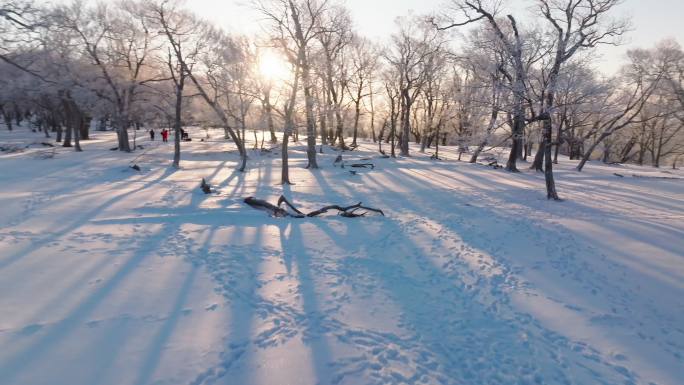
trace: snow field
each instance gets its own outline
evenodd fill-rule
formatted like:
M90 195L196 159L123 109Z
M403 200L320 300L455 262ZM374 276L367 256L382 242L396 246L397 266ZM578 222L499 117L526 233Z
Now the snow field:
M54 159L41 159L38 147L0 155L0 384L628 384L680 384L684 371L684 173L590 163L582 174L573 171L573 162L562 160L556 172L561 204L545 200L543 176L528 170L520 175L455 161L455 149L444 147L441 162L415 151L410 159L379 159L372 142L342 156L348 160L372 157L377 168L353 174L331 165L338 153L327 147L319 158L320 170L306 171L304 143L291 145L291 186L280 186L280 156L251 151L247 173L234 172L238 154L213 130L209 142L199 141L205 131L197 130L192 143L183 143L182 170L170 169L172 145L142 141L144 152L129 154L108 151L115 141L112 133L95 133L81 154L57 147ZM307 211L325 204L364 203L384 210L387 216L352 219L330 216L300 220L272 218L241 203L247 195L274 201L282 193ZM24 144L41 140L39 134L0 131L0 143ZM219 193L205 196L197 186L204 177ZM128 168L132 160L142 168L140 174Z

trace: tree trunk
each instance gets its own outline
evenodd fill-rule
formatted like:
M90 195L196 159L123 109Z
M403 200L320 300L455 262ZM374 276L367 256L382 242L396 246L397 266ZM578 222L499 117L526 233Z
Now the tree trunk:
M410 156L409 149L410 128L411 110L411 99L408 88L405 88L402 92L403 105L402 116L402 139L400 143L400 154L403 156Z
M92 118L91 117L86 115L87 114L81 114L80 135L80 139L84 140L88 140L90 139L89 135L90 125L91 127Z
M547 190L547 199L560 200L555 187L555 182L553 172L552 147L552 123L550 115L544 122L544 150L545 166L544 171Z
M577 169L577 171L581 172L586 163L590 158L593 153L600 143L606 138L612 134L612 132L608 133L608 132L609 131L605 132L599 137L597 141L593 143L585 153L582 158L576 169Z
M505 170L512 172L520 172L517 168L517 160L522 157L522 149L523 143L522 141L524 133L525 122L524 109L520 106L516 106L514 112L512 134L512 146Z
M439 160L439 140L441 124L438 124L437 126L436 135L437 139L435 145L435 159ZM459 155L459 159L460 161L461 154L460 152Z
M80 145L80 130L76 123L80 122L81 118L77 118L74 122L73 126L74 138L74 147L76 152L82 152L82 149Z
M373 96L372 81L370 84L370 91L369 96L371 111L371 119L370 126L372 137L373 143L376 143L377 139L376 137L375 126L375 112Z
M281 158L282 162L281 171L281 184L292 184L289 178L289 160L288 147L289 139L291 128L287 126L287 122L284 130L283 137L281 145Z
M54 127L56 134L56 141L57 143L61 143L63 140L63 131L62 126L58 123L53 123L55 124Z
M603 155L602 156L602 162L605 163L609 163L611 154L611 148L612 146L608 144L605 144L604 147Z
M383 140L384 134L385 129L388 123L386 118L379 132L377 143L378 143L378 149L379 153L384 154L382 147Z
M274 144L278 141L275 131L275 126L274 124L272 108L270 100L270 89L266 95L264 103L264 107L266 115L267 120L267 124L270 134L270 142Z
M314 169L318 168L316 156L317 156L316 147L314 101L312 95L312 89L313 85L310 72L310 66L308 60L307 46L308 42L304 35L297 8L292 0L289 0L290 11L290 16L295 26L295 33L298 44L298 63L301 68L301 73L305 99L306 120L307 128L307 153L308 163L307 168Z
M560 138L558 138L556 143L555 143L554 147L553 164L558 164L558 159L561 145Z
M299 70L295 68L293 87L285 117L285 124L281 148L281 157L282 161L281 170L281 184L292 184L289 178L289 158L288 149L289 137L291 134L294 127L294 108L297 94L299 78Z
M316 144L315 120L314 111L314 103L312 95L312 88L310 74L310 69L308 63L304 62L302 65L302 79L304 87L307 131L307 154L308 164L306 168L311 169L318 169L317 159ZM305 51L303 51L304 60L307 61Z
M343 150L347 150L349 149L345 142L344 137L344 124L341 112L338 104L335 102L335 118L336 124L335 137L339 142L339 148Z
M45 135L45 138L50 138L49 129L49 125L47 119L43 118L41 121L41 127Z
M326 145L327 145L328 140L327 125L327 121L326 116L327 112L325 111L326 107L324 105L319 113L319 124L320 130L321 144Z
M179 170L180 166L181 155L182 123L182 110L183 94L185 79L185 73L179 74L176 86L175 119L174 122L174 150L173 167Z
M355 103L355 115L354 122L353 137L352 146L355 147L357 146L357 142L358 130L360 115L360 95L358 95L358 98Z
M530 168L540 172L544 172L543 164L544 166L544 142L543 137L541 141L538 145L538 148L536 153L532 164Z
M207 93L204 88L195 77L184 62L181 62L182 67L185 71L185 76L190 79L197 89L199 93L205 101L214 111L224 125L224 129L237 146L241 159L241 163L238 170L243 173L246 168L247 160L247 155L244 144L230 125L228 118L224 112Z
M498 106L494 106L491 113L490 120L485 133L485 137L478 146L478 147L472 155L469 163L476 163L479 156L482 151L487 144L490 136L496 126L498 118Z
M330 90L328 90L326 96L326 115L327 127L330 129L327 129L328 133L328 141L331 146L335 146L336 140L336 131L334 128L334 110L332 98L330 94Z
M2 114L6 125L9 131L11 131L13 130L13 126L12 117L10 113L6 112L3 111Z
M70 114L66 113L67 117L66 116L66 121L65 134L62 146L65 147L72 147L72 139L73 127L70 121L69 115Z
M126 152L131 152L130 144L129 140L128 131L128 114L125 107L120 107L118 116L116 120L117 128L117 133L119 150Z

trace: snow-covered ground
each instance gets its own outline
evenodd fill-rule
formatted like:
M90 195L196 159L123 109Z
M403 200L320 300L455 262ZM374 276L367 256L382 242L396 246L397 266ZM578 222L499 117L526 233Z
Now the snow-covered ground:
M528 170L520 175L455 161L454 149L444 148L442 162L418 153L407 159L379 159L372 143L344 156L348 162L371 156L376 167L353 174L331 165L338 153L326 147L319 159L321 170L305 170L304 146L292 146L292 187L280 186L280 156L252 152L248 173L235 173L236 153L215 131L208 142L198 142L204 131L196 131L193 143L184 143L182 171L170 168L172 144L141 142L146 149L129 155L109 150L115 143L112 133L95 133L82 153L34 146L20 152L0 152L0 385L183 384L657 384L682 385L684 369L684 172L590 163L584 173L574 172L573 163L563 159L556 172L561 203L545 200L543 176ZM282 193L306 210L329 204L364 203L384 210L387 215L353 219L331 216L308 219L276 219L241 203L247 195L274 201ZM41 134L0 131L0 145L42 142ZM197 186L205 177L220 193L205 196ZM128 168L132 161L142 167L141 173Z

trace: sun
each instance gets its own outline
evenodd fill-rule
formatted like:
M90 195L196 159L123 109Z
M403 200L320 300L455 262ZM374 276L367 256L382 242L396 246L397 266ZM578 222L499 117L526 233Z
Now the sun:
M258 71L263 78L270 81L287 79L291 73L286 62L282 56L271 50L265 50L260 52L258 60Z

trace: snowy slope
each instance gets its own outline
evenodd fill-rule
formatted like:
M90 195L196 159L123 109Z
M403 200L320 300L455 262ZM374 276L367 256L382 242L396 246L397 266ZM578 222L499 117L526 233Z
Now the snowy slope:
M409 159L378 159L372 143L344 156L348 161L372 156L377 168L353 174L331 165L338 153L328 148L319 159L322 170L306 171L304 145L293 145L291 176L295 186L279 186L280 156L252 152L247 174L233 172L238 156L216 131L208 143L197 141L204 131L197 131L194 142L184 145L182 171L170 169L172 145L143 142L144 151L127 155L107 150L115 144L111 133L95 133L81 154L57 147L54 158L45 159L42 145L0 157L0 384L303 384L680 384L684 375L684 178L683 172L590 163L582 174L572 170L573 162L563 160L556 175L563 203L545 200L543 176L530 171L517 175L456 161L452 148L444 149L442 162L416 152ZM283 193L305 210L331 203L350 204L361 201L384 210L387 216L350 219L333 216L308 219L276 219L242 204L243 197L253 196L274 201ZM42 142L39 134L0 131L0 144ZM197 188L203 176L220 191L207 197ZM132 161L143 167L140 173L128 168Z

